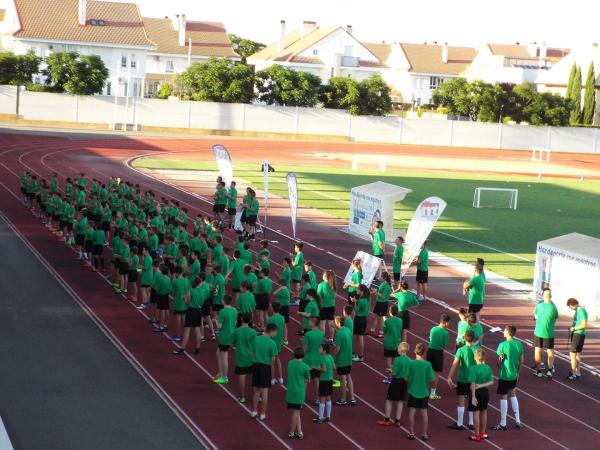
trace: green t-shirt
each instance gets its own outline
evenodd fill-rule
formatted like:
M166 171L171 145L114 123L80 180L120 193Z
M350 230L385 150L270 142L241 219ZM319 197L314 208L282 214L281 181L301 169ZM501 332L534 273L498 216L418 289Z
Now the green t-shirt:
M184 311L188 308L186 303L184 300L185 296L190 292L191 286L188 278L182 277L177 277L172 280L173 292L173 311Z
M364 317L368 316L371 308L371 305L370 298L364 297L360 298L359 298L356 304L356 316L359 317Z
M301 360L294 359L288 362L287 369L287 381L286 402L291 404L300 405L304 403L306 396L306 384L310 379L310 370L308 365Z
M215 276L213 282L215 288L214 295L212 301L213 304L222 304L225 293L225 280L222 274L218 274L220 275Z
M294 280L301 280L303 272L304 264L304 257L302 252L299 252L295 254L293 261L293 266L291 276L293 281Z
M399 379L404 379L408 377L410 365L412 361L409 357L405 355L401 355L394 358L392 368L392 377Z
M171 293L172 289L172 285L169 276L159 273L155 288L157 294L162 295L166 295Z
M201 270L201 266L199 260L197 259L190 265L189 270L189 277L190 281L193 281L199 274Z
M305 316L303 320L303 326L304 330L309 330L310 328L310 317L314 317L319 316L319 308L317 302L314 300L310 300L305 307L304 313L309 314L308 318Z
M401 271L401 265L403 257L404 248L403 245L400 245L395 248L393 256L393 273L400 273Z
M458 382L467 383L469 382L469 368L475 365L474 352L474 348L468 345L464 345L457 350L455 355L455 359L459 360L458 378Z
M354 327L354 323L352 318L350 317L346 317L344 320L344 327L347 327L350 331L352 335L353 333Z
M232 344L236 349L236 354L235 359L237 367L248 367L252 365L252 360L250 354L253 348L257 334L256 330L247 326L242 326L233 330L232 339Z
M448 330L438 325L432 328L431 327L429 338L429 348L437 350L443 350L447 346L449 339L449 335Z
M289 306L290 304L290 291L286 288L279 290L275 295L277 302L279 302L281 306Z
M253 254L251 250L244 249L240 251L240 259L244 260L249 265L253 266Z
M549 339L554 337L555 323L558 317L558 311L554 303L541 302L537 304L534 310L534 314L537 318L535 326L534 335L538 337L538 338Z
M272 280L268 277L263 277L259 279L258 280L256 284L256 294L269 294L269 296L272 292L272 288L273 284Z
M472 277L469 281L469 285L470 287L468 295L468 303L471 304L477 304L475 305L483 304L484 298L484 291L485 281L482 275L480 274Z
M241 314L252 313L256 308L256 304L254 296L251 292L243 292L239 294L237 301L237 308Z
M391 286L386 282L382 282L379 287L376 299L376 302L381 303L386 303L389 301L391 292Z
M523 356L523 347L521 342L513 339L514 340L507 340L500 343L496 352L498 356L504 355L504 359L500 362L499 367L498 378L503 380L510 381L516 380L518 377L522 354Z
M419 261L421 262L417 265L417 269L420 271L428 271L429 267L429 253L427 249L426 248L422 248L418 256Z
M230 264L231 278L231 287L234 289L240 289L240 287L244 273L243 272L243 267L248 263L244 259L240 258L235 260Z
M487 383L493 380L493 374L490 366L484 363L485 364L477 364L471 367L470 366L468 378L470 383L475 384L482 384Z
M572 326L575 327L582 325L582 323L585 321L587 325L587 322L588 316L587 312L582 306L578 307L576 311L573 319ZM572 333L576 334L580 334L585 335L587 330L583 329L578 329L580 330L576 330Z
M259 203L257 199L253 199L249 202L249 206L250 207L246 208L246 216L250 217L254 217L258 215L259 207Z
M150 251L156 252L158 249L159 244L159 240L157 235L158 234L154 233L149 236L148 243L148 247Z
M140 284L143 286L151 286L153 282L152 262L153 263L152 259L149 255L145 255L142 261L142 270L140 278Z
M104 245L105 239L105 233L103 230L99 229L94 231L93 240L93 244L96 245Z
M418 299L414 293L410 291L399 291L392 295L397 301L398 310L402 312L407 310L411 307L419 305Z
M317 285L316 280L316 276L313 270L310 271L306 272L308 274L309 278L309 283L308 283L311 288L316 289Z
M320 355L320 365L325 367L326 370L320 372L319 379L321 381L333 381L333 377L334 359L330 354Z
M271 338L265 335L260 335L255 338L251 356L252 356L252 363L257 364L271 365L272 361L272 358L276 357L278 353L276 344Z
M88 219L85 217L80 220L76 222L74 226L75 234L80 235L85 235L87 229L88 223Z
M282 270L281 275L282 281L283 283L287 288L289 291L291 288L291 269L288 267L286 267Z
M306 364L313 368L317 368L320 363L320 358L319 349L321 345L324 341L324 332L317 328L307 332L303 338L303 344L305 348L305 355L304 360Z
M430 393L430 387L429 383L435 379L435 375L430 362L423 360L412 360L408 369L408 382L407 391L413 398L420 399L428 397Z
M350 281L354 284L361 284L363 277L363 276L362 272L358 271L354 271L351 276L351 280ZM348 286L348 292L351 293L356 292L357 288L357 287L352 286Z
M191 292L189 306L190 308L201 309L208 298L209 294L205 288L205 284L201 284L196 287L191 289Z
M232 345L232 335L235 328L237 317L237 310L232 307L225 307L219 311L218 318L218 322L221 326L218 336L218 341L219 345Z
M321 299L321 304L323 308L335 306L335 290L331 289L328 282L323 281L318 284L317 288L317 292Z
M383 345L385 350L396 350L401 342L401 335L403 326L403 322L401 318L393 316L386 319L383 326L383 330L384 336Z
M336 363L337 367L346 367L352 365L352 331L348 327L344 326L337 330L335 336L335 345L338 349L338 352L336 356Z
M277 331L276 335L272 338L276 344L277 348L278 355L281 351L283 343L284 330L285 326L285 319L281 314L277 313L270 316L267 320L267 325L272 323L277 326Z
M237 206L237 190L232 187L228 190L227 195L227 207L231 209L235 209Z
M380 256L383 254L383 250L379 247L380 242L381 243L385 246L385 233L382 229L378 229L373 235L372 249L374 257L375 256Z
M479 340L479 338L483 335L484 331L483 326L479 322L472 325L473 326L467 324L467 326L465 330L465 333L469 331L473 331L473 343L474 343ZM476 344L473 344L473 348L475 350L481 347L481 342L480 342Z
M457 328L457 333L456 342L462 344L464 344L464 335L469 328L468 322L464 321L459 321Z

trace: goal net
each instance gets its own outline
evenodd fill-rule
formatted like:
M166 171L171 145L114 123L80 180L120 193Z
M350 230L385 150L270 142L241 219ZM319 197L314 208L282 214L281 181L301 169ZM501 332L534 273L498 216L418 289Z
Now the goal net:
M377 170L382 172L386 172L387 168L387 155L366 155L355 154L352 158L352 171L363 170Z
M517 209L518 189L496 188L476 187L473 202L473 207L478 208L500 208Z
M552 149L533 146L531 148L532 154L531 161L550 161L551 150Z

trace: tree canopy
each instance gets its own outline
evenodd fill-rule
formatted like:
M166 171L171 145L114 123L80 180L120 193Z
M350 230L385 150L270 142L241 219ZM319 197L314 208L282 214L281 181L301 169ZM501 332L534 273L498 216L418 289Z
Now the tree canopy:
M32 79L35 74L39 73L39 68L42 58L37 57L32 51L30 51L23 55L16 55L12 52L0 52L0 84L21 85L27 85L32 82Z
M229 34L229 38L232 43L235 52L242 57L242 62L246 63L246 59L250 56L266 47L266 45L261 43L240 37L234 34Z
M109 76L109 71L100 57L96 55L80 55L74 51L69 52L58 52L50 54L45 60L47 67L43 73L47 76L47 83L53 86L57 91L66 92L76 95L91 95L101 93Z
M255 83L258 100L270 105L313 107L319 102L319 96L321 88L321 78L308 72L298 71L279 65L273 65L268 68L256 73L256 79Z

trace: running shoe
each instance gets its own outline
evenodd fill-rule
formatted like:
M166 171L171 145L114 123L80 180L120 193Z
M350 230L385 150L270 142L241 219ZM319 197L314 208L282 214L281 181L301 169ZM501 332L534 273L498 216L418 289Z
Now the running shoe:
M304 436L302 433L294 433L294 438L300 440L302 440Z
M552 381L553 377L553 369L548 369L545 374L545 377L550 381Z
M278 384L282 386L284 385L284 381L283 378L279 378L278 380Z
M172 335L171 340L175 342L179 342L181 341L181 337L179 336L173 336Z
M437 394L430 394L429 399L432 400L441 400L442 397L436 393Z
M144 310L148 308L148 304L146 303L142 303L141 305L137 306L137 309L140 310Z
M496 431L508 431L508 430L507 426L504 426L500 424L498 424L492 427L491 426L491 430Z
M184 349L182 348L177 348L179 349L173 350L173 354L178 355L183 355L184 353Z
M573 374L571 374L568 378L567 376L567 380L572 381L578 381L581 377L581 375Z
M469 435L469 440L476 441L476 442L480 442L482 439L480 435L471 435L470 437Z
M363 362L364 360L364 358L362 356L356 355L352 357L352 361L355 362Z
M238 397L238 402L242 404L244 404L246 401L245 397Z
M415 440L416 438L415 434L411 433L410 432L407 436L408 439L411 440Z
M334 380L333 384L333 388L339 388L341 387L341 383L340 380Z
M335 401L334 404L338 406L347 406L348 404L349 403L345 400L339 399Z
M326 421L325 420L324 418L317 417L312 419L312 422L318 424L322 424Z
M221 377L215 380L213 381L217 384L228 384L228 378Z
M195 348L193 353L196 355L199 354L200 350L200 349L201 348L197 347Z
M421 440L423 441L427 441L428 439L428 435L425 434L421 436Z
M356 406L357 404L357 400L355 399L351 399L349 402L350 406Z
M320 404L320 400L318 399L316 399L313 404L315 405L313 406L319 406Z
M260 414L259 418L258 416L259 421L265 421L266 419L266 415L264 414Z
M389 384L387 385L391 384L392 380L391 378L385 378L381 381L385 384Z
M381 426L388 427L392 425L393 423L388 419L382 419L384 420L380 420L376 423Z
M251 418L257 418L258 414L256 411L252 411L251 414Z
M468 427L469 430L472 431L474 430L474 426L473 424L469 424Z
M453 423L447 427L449 428L449 429L461 431L464 430L464 426L462 425L458 425L457 423Z
M515 423L515 428L519 429L523 429L524 427L524 425L522 423L518 422Z

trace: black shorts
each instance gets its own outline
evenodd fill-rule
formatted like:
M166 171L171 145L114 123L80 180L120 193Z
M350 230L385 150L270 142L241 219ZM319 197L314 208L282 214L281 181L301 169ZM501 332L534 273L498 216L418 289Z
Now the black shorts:
M331 306L333 307L324 307L319 310L319 316L320 320L330 320L330 321L334 319L335 311L335 307Z
M407 389L407 384L405 380L401 378L393 378L388 388L387 395L387 400L394 401L406 401L408 396Z
M398 353L396 349L392 350L389 350L384 348L384 357L389 358L394 358L398 356Z
M279 313L284 317L284 321L286 324L289 323L290 319L289 310L289 306L287 305L285 306L280 306L280 310Z
M539 348L550 349L554 349L554 338L541 338L537 336L534 335L534 347Z
M153 261L157 259L157 251L155 250L151 250L150 249L149 254Z
M73 223L71 222L67 222L66 227L68 231L73 231Z
M471 313L477 313L483 308L483 304L469 304L468 307L468 312Z
M302 299L302 297L299 302L298 309L299 312L304 312L306 307L306 305L310 302L306 299Z
M338 375L348 375L352 372L351 371L352 366L350 365L346 366L337 367L336 371Z
M211 311L211 304L209 299L206 299L203 304L201 310L201 315L202 317L206 317L210 315Z
M416 278L416 282L420 284L423 284L428 283L428 271L425 271L417 270Z
M469 395L468 401L469 401L468 407L468 411L474 412L475 411L485 411L487 408L489 400L489 391L487 387L483 388L480 388L475 391L475 397L478 403L477 406L473 405L471 399L473 398Z
M508 380L498 379L497 394L500 395L507 395L509 390L512 390L516 388L517 384L517 380Z
M366 333L367 325L367 317L365 316L356 316L354 322L354 327L353 334L356 335L363 335L363 337Z
M212 303L211 306L212 311L218 312L224 308L224 305L222 304L218 304Z
M580 353L582 352L585 340L585 334L579 334L573 333L571 337L570 350L571 353Z
M119 262L119 275L126 276L124 275L128 275L129 271L129 264L126 262Z
M417 398L413 397L410 395L408 395L408 400L407 405L409 408L422 409L427 409L428 407L428 397L422 398Z
M138 274L137 270L129 270L128 275L128 280L130 283L134 283L138 281Z
M110 231L111 223L108 221L103 221L102 224L102 230L106 232L108 232Z
M150 299L150 303L152 304L156 304L158 301L158 295L153 288L152 290L151 288Z
M162 245L164 242L164 233L156 232L157 236L159 245Z
M267 311L269 306L269 295L267 294L257 294L255 295L256 305L256 310L263 311Z
M230 348L230 345L225 345L219 344L218 346L218 350L221 352L228 352Z
M456 391L456 395L459 396L465 396L469 395L471 387L471 383L465 383L458 381L457 384Z
M214 204L213 209L214 212L219 213L223 213L225 210L226 205L224 204Z
M207 264L207 258L199 258L199 260L202 272L203 271L205 271Z
M88 239L86 239L84 247L84 251L87 253L91 253L93 248L93 241Z
M173 314L176 315L185 315L187 313L187 309L185 310L173 310Z
M310 369L310 375L311 379L318 378L320 377L320 370L316 369Z
M169 298L168 294L163 294L165 295L157 295L157 309L160 310L169 310Z
M257 216L247 216L246 219L246 223L251 226L255 226L257 221Z
M333 393L333 381L331 380L320 380L319 382L319 386L318 390L319 394L319 397L324 397L331 396Z
M444 360L444 355L443 350L437 349L428 348L426 356L426 360L431 363L432 367L435 372L443 372Z
M199 308L189 308L185 313L184 327L194 328L196 327L200 327L202 318L201 309Z
M64 228L66 227L67 223L68 222L64 220L60 220L59 223L59 228L63 229ZM80 245L82 245L81 243Z
M404 311L403 311L399 314L402 314L400 316L402 320L402 330L409 330L410 328L410 314L408 309Z
M302 410L303 405L301 404L299 404L287 403L287 409L296 410Z
M82 246L85 244L85 234L76 234L75 241L75 245Z
M237 212L236 208L227 208L227 211L230 216L235 216Z
M380 317L383 317L387 315L388 307L388 302L379 302L379 301L375 303L375 305L373 311L374 314Z
M130 248L137 247L138 247L139 243L138 242L137 240L130 240L129 244ZM140 249L138 248L138 252Z
M253 364L252 369L252 387L261 388L271 388L271 366L263 364Z
M94 244L92 250L92 254L96 256L102 256L103 254L103 245L101 244Z
M253 366L248 366L244 367L236 366L234 370L234 374L237 375L243 375L252 374L253 372Z
M395 282L399 282L401 278L401 273L394 272L393 275L393 279Z

